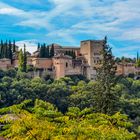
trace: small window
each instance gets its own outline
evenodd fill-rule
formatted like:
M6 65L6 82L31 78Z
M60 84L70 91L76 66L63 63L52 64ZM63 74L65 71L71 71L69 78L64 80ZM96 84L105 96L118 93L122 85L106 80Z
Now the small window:
M68 67L68 63L66 61L66 67Z

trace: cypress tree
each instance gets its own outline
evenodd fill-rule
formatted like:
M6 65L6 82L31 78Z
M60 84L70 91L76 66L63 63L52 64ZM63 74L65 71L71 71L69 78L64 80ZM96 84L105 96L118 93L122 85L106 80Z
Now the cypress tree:
M24 43L24 47L23 60L23 71L26 72L27 72L27 58L26 45Z
M46 48L45 46L46 58L49 58L49 47L47 46Z
M138 62L139 58L139 52L137 50L137 59L136 59Z
M39 53L39 57L42 58L44 57L44 50L43 45L41 45Z
M16 52L16 48L15 39L13 42L13 52Z
M50 51L50 57L53 57L54 55L54 44L52 44Z
M9 56L8 51L8 44L6 39L6 42L4 44L4 58L8 58L8 54Z
M4 58L4 44L2 40L1 41L1 58Z
M107 43L107 37L105 37L102 53L102 58L100 66L97 70L97 87L95 95L95 106L97 111L103 113L107 114L111 114L115 112L117 100L118 99L117 94L118 93L114 93L113 87L114 88L117 82L117 79L115 75L116 71L115 61L112 55L112 53L111 49Z
M76 57L75 51L73 51L73 59L77 58Z
M9 52L8 50L9 56L10 61L11 59L11 65L12 63L13 56L12 49L12 45L10 39L9 41Z
M1 52L2 46L0 42L0 58L1 60L2 56Z
M46 58L47 54L46 53L46 44L44 42L43 47L43 58Z
M38 43L37 51L38 50L39 52L40 48L40 43Z
M67 55L67 51L66 50L64 54Z
M22 72L24 71L24 57L22 49L20 49L18 56L18 70Z

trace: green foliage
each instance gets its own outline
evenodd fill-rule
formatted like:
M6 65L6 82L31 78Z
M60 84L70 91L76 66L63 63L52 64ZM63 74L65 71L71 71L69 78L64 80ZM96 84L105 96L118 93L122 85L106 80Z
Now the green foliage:
M99 86L97 81L85 81L75 78L65 77L58 80L50 81L50 79L42 79L38 77L34 78L29 78L28 74L21 72L17 72L13 69L6 71L0 70L0 107L2 108L21 103L25 100L32 100L33 102L30 102L22 108L26 111L27 114L34 115L39 124L39 118L46 120L52 125L52 122L55 128L54 131L54 135L61 134L54 138L57 139L75 139L75 132L79 140L80 139L90 139L89 135L93 133L95 135L92 130L99 130L95 132L99 135L97 136L102 136L98 131L102 132L103 131L103 136L107 139L111 139L114 134L110 128L103 127L102 123L108 122L108 120L100 121L101 125L93 123L93 127L91 124L94 120L90 121L88 120L92 118L86 119L85 117L91 117L98 122L98 117L101 118L101 113L96 109L97 101L97 92L101 86ZM140 81L129 78L121 78L111 89L111 93L118 95L117 103L115 103L114 111L116 112L116 108L123 114L128 115L129 120L134 124L129 129L125 131L127 133L134 131L139 139L140 135L139 127L140 121ZM123 133L118 127L115 131L116 135L112 138L116 139L117 135L121 138L119 134ZM127 125L122 126L117 123L117 127L119 125L119 127L127 129ZM42 127L41 130L45 132L45 125L43 129ZM125 122L125 119L121 119L121 122ZM108 132L104 133L107 128L108 131ZM112 113L112 117L113 117L115 113ZM35 106L32 108L34 102ZM33 125L36 129L40 129L36 127ZM116 122L114 122L114 123L116 127ZM110 130L111 132L109 136L109 132ZM86 134L89 137L85 137ZM108 115L103 114L107 117ZM4 112L0 114L4 114ZM70 128L70 130L66 129ZM103 139L102 137L99 139ZM96 124L98 127L97 129Z
M23 53L22 49L20 49L18 57L18 71L23 72L27 72L27 56L26 51L26 47L24 44L24 51Z
M136 137L134 133L127 130L132 124L129 122L126 116L119 113L114 114L113 116L109 116L104 114L97 113L93 113L91 109L85 109L81 111L79 108L69 108L67 113L64 116L62 113L58 112L56 108L52 105L50 103L44 102L40 100L36 100L34 105L33 108L28 111L30 101L26 101L21 104L15 106L15 105L5 109L5 113L8 112L8 114L4 115L0 118L0 122L4 124L6 124L5 125L0 133L0 134L6 138L13 140L29 140L33 139L38 140L46 140L50 139L51 140L55 139L55 140L59 139L63 140L67 139L74 140L91 140L89 139L98 140L113 140L111 139L120 140L131 140L135 138ZM4 114L4 111L0 109L0 113ZM10 115L9 113L10 110Z

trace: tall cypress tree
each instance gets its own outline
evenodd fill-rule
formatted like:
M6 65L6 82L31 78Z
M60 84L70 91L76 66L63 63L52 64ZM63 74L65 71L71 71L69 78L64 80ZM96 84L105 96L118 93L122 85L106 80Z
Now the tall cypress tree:
M46 44L44 42L43 47L43 58L46 58L47 54L46 53Z
M39 53L39 57L42 58L44 57L44 50L43 45L41 45Z
M12 45L10 39L9 41L9 52L8 50L9 56L10 61L11 59L11 65L12 63L13 56L12 49Z
M49 46L47 46L48 56L49 59L50 57L50 51Z
M23 71L26 72L27 72L27 58L26 45L24 43L24 47L23 58Z
M45 48L46 58L49 58L49 47L47 45Z
M136 61L140 60L139 59L139 52L137 50L137 57Z
M16 52L16 48L15 39L13 42L13 52Z
M103 113L111 114L115 112L117 100L117 93L114 93L113 87L114 88L117 82L117 79L115 75L116 71L115 61L113 57L111 49L107 43L107 37L105 37L102 53L102 58L100 66L97 70L97 87L95 97L95 106L97 111Z
M4 58L4 44L2 39L1 42L1 58Z
M4 48L3 53L3 58L8 58L8 44L6 39L6 42L4 43L4 47L3 50Z
M73 51L73 59L77 58L76 57L75 51Z
M38 50L39 52L40 48L40 43L38 43L37 51Z
M50 57L53 57L54 55L54 44L52 44L50 51Z
M18 56L18 70L22 72L24 71L24 57L22 49L20 49Z

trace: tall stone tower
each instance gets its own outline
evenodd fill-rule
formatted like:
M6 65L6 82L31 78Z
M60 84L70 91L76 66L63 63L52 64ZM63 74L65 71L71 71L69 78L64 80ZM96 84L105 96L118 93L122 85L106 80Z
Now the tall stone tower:
M81 41L81 45L80 50L81 55L85 57L86 61L86 63L87 63L89 67L87 69L87 78L90 79L95 79L96 77L96 67L98 67L101 60L102 60L102 56L101 53L103 48L104 42L104 40L84 40L86 41Z

